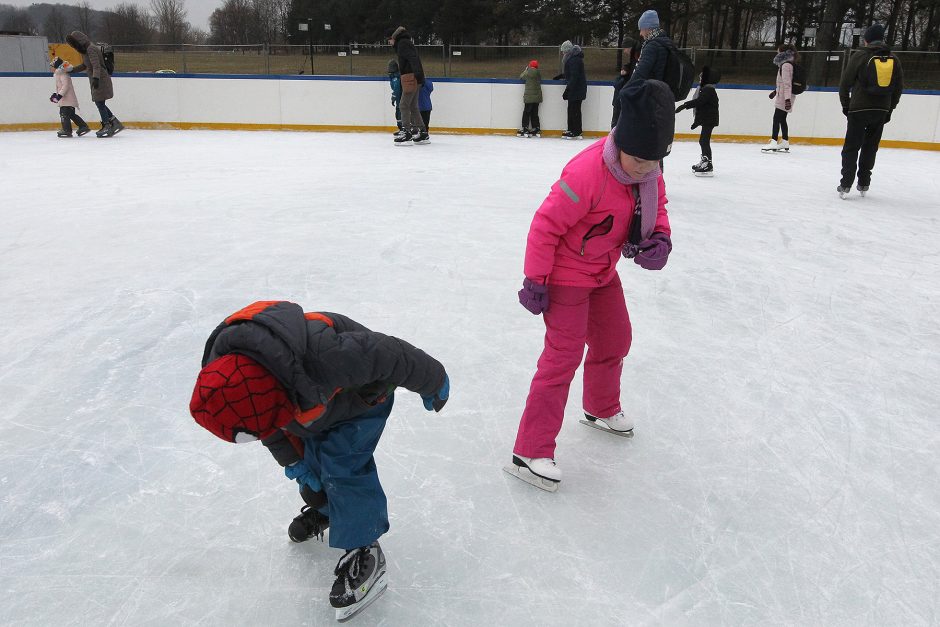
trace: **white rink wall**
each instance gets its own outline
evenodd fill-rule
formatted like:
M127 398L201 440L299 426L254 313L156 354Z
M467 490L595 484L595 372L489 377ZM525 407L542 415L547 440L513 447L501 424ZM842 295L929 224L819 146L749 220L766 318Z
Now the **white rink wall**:
M394 127L395 121L387 79L368 77L220 77L117 74L114 79L116 96L108 105L125 123L147 125L245 127L322 127L351 130ZM523 84L512 81L460 79L434 79L432 131L505 131L518 128L521 114ZM0 74L0 130L30 129L57 122L57 107L47 101L54 85L51 76ZM773 106L767 97L770 87L719 88L721 122L715 136L737 136L743 139L769 136ZM933 92L906 93L883 136L886 141L921 144L916 147L940 149L940 94ZM789 122L791 136L798 139L837 140L844 136L845 122L836 91L810 91L797 97ZM585 132L597 134L610 129L612 86L593 83L582 109ZM565 128L566 104L561 97L564 86L553 82L542 85L545 100L539 110L543 129L559 131ZM94 121L98 117L84 76L74 78L83 116ZM691 134L691 111L684 111L677 117L677 134Z

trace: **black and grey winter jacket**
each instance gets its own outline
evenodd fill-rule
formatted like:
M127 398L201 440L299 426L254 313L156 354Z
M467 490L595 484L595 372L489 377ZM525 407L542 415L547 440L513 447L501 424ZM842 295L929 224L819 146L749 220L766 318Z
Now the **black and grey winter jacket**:
M659 30L656 35L646 41L642 47L639 60L629 82L652 79L664 81L669 55L676 45L664 31Z
M402 28L398 28L393 35L394 43L394 48L398 56L399 71L402 75L413 73L419 85L424 84L425 76L424 70L416 48L409 33Z
M865 69L870 59L877 54L890 53L890 48L883 42L871 42L853 54L850 58L843 73L840 78L839 94L842 107L850 112L871 110L892 111L897 106L903 91L903 73L900 60L895 59L895 70L898 74L895 91L891 94L879 95L870 94L861 86L861 74Z
M682 109L694 109L694 118L691 128L694 129L700 126L707 127L717 127L719 123L719 100L715 86L720 80L721 75L718 70L705 66L700 86L695 97L680 105Z
M380 403L398 386L425 396L431 396L443 386L446 374L442 364L419 349L400 339L373 331L346 316L334 313L304 313L299 305L285 301L263 301L252 305L230 316L213 331L206 344L202 362L203 367L221 356L231 353L246 355L262 364L285 388L291 400L303 413L283 430L263 441L281 465L286 466L302 458L295 439L293 443L288 434L301 438L319 434L339 422L350 420L367 412Z

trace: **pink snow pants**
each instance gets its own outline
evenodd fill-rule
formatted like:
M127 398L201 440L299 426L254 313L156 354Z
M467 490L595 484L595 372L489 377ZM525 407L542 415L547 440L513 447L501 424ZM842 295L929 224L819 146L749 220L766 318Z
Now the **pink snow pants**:
M622 364L631 347L632 331L619 274L613 281L600 288L549 285L549 308L543 315L546 328L544 348L539 360L520 423L514 448L515 454L533 458L554 458L556 439L562 425L570 384L583 357L585 344L588 348L583 375L583 409L592 415L607 418L621 411L620 398Z

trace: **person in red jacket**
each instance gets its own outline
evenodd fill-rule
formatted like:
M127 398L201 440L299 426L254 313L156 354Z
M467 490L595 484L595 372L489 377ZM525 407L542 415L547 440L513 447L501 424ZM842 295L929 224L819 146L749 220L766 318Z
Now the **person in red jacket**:
M439 412L449 398L449 379L441 363L401 339L378 333L343 315L334 313L304 313L300 306L286 301L259 301L226 318L209 336L189 408L195 422L226 442L240 443L260 440L285 470L285 476L298 482L305 505L289 527L290 540L301 543L330 529L329 545L345 551L334 571L336 578L329 597L340 621L348 618L376 599L386 589L385 558L377 539L389 529L386 497L379 480L373 454L392 408L397 386L421 394L426 410Z

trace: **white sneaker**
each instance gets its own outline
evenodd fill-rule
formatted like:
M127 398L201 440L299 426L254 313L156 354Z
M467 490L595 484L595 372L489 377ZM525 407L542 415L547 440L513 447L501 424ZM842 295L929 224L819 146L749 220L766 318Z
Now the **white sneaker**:
M779 143L775 140L771 139L765 146L761 148L762 152L776 152L779 148Z
M533 474L544 479L555 482L560 482L562 478L562 472L555 462L553 458L529 458L514 454L513 459L514 464L525 466Z
M784 152L788 153L790 148L790 145L788 140L783 140L779 142L778 147L778 151L780 152Z

